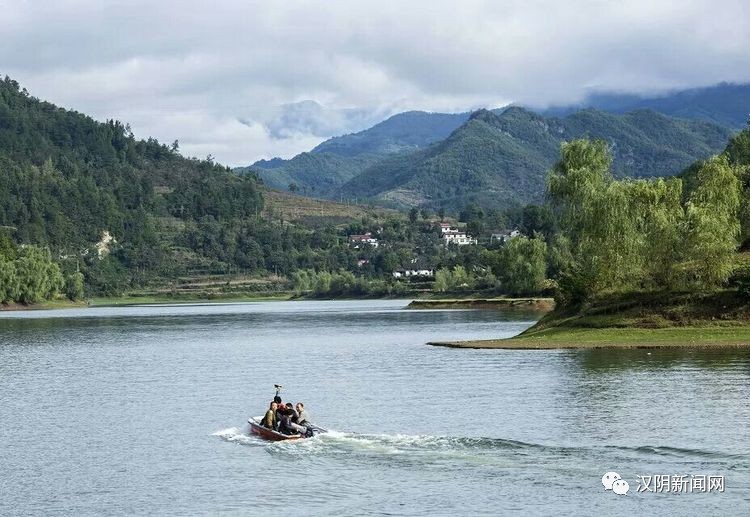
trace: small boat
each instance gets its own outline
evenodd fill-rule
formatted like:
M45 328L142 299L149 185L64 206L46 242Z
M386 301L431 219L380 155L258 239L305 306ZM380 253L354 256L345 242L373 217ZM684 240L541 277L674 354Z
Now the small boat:
M308 435L296 434L289 435L281 433L275 430L264 427L260 423L261 418L254 418L252 417L247 420L250 425L250 432L260 438L271 441L276 441L293 440L309 438L325 432L327 430L311 424L306 424L306 427L311 431Z
M250 425L250 433L256 435L263 439L271 441L277 441L294 440L314 437L319 434L328 432L324 429L308 422L303 425L307 430L307 434L285 434L261 425L262 417L251 417L247 420ZM279 396L283 386L279 384L274 385L276 391L274 398L280 400Z

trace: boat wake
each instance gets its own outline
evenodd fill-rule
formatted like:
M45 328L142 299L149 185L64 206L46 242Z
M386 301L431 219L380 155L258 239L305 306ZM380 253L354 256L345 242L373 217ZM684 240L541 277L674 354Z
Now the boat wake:
M211 434L220 438L225 441L242 445L257 446L266 445L263 441L254 436L250 435L248 430L237 427L233 427L221 430Z
M550 466L559 465L562 470L582 468L584 463L603 464L626 464L634 462L639 464L648 459L664 461L668 456L675 463L693 462L699 459L729 468L750 468L750 457L743 455L731 455L717 452L646 446L634 447L605 445L599 446L592 445L577 447L546 445L499 438L388 434L365 434L330 431L310 439L276 442L267 442L249 434L249 429L233 427L212 434L228 442L246 446L264 447L269 454L284 457L307 457L312 460L323 458L340 457L349 461L382 462L390 464L399 463L408 466L446 465L455 463L493 466L504 468L532 468L541 462Z

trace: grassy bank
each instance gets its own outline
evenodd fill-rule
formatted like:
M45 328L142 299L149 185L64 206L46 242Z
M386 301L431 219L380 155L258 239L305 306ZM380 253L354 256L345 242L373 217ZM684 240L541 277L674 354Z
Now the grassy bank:
M36 310L66 309L69 308L80 308L88 306L86 301L73 301L66 299L57 299L55 300L49 300L34 304L29 305L16 303L0 304L0 311Z
M168 295L125 295L117 297L97 297L91 298L88 302L88 306L119 306L153 304L207 303L231 303L248 302L271 301L282 301L292 299L291 293L281 293L271 293L265 294L261 293L245 294L227 293L224 295L213 293L209 295L194 295L180 294L172 296Z
M554 301L550 298L515 298L500 297L496 298L470 298L436 299L421 299L412 301L407 308L410 309L491 309L506 310L510 309L529 310L539 311L543 313L551 311L554 306Z
M434 342L430 345L458 348L493 349L558 349L581 348L642 348L730 346L739 347L750 346L750 325L745 327L678 327L663 329L627 329L621 328L591 329L583 328L579 329L567 328L551 329L530 335L520 335L514 338L504 339L449 342Z
M584 305L555 310L547 314L536 324L514 338L493 340L429 343L434 345L463 348L547 349L566 348L604 348L608 347L627 348L723 346L750 346L750 302L735 291L728 290L705 294L665 293L631 293L599 298Z

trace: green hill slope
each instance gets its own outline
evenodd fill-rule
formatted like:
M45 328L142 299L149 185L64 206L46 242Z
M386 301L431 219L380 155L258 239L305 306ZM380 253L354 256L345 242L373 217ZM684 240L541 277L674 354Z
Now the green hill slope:
M322 143L309 152L300 154L288 160L261 160L246 168L239 168L238 172L254 172L271 188L286 189L293 183L305 194L321 197L334 197L339 187L379 160L389 155L417 150L447 137L458 127L468 119L469 113L449 114L412 111L395 115L364 131L332 138Z
M613 148L615 174L639 177L647 177L676 174L696 160L722 150L731 133L728 129L704 122L675 119L650 111L639 111L623 115L615 115L593 110L584 110L562 118L546 118L521 108L513 107L498 114L484 110L475 113L446 140L412 153L390 157L376 163L342 186L338 194L345 197L371 198L384 203L400 206L427 205L459 208L471 200L487 206L503 206L540 201L544 194L544 175L558 157L560 142L584 136L606 139Z
M356 256L334 226L371 216L371 212L328 202L310 204L298 196L278 195L262 187L253 175L238 175L210 161L183 158L175 145L167 147L152 139L136 140L125 125L114 121L98 122L85 115L33 98L12 79L0 80L0 301L31 301L32 297L19 295L17 286L44 283L52 276L29 264L55 262L67 279L84 277L88 295L112 295L145 288L177 293L182 285L207 285L202 279L233 293L232 277L243 277L243 290L267 289L257 278L273 278L273 288L287 286L284 276L301 268L357 268ZM40 297L52 297L59 287L42 292Z

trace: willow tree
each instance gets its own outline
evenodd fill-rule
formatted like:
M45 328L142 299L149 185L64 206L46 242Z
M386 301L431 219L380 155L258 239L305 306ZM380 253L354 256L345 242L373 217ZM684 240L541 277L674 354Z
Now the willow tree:
M547 246L545 240L540 236L531 239L524 236L519 236L508 241L500 252L500 264L499 273L503 288L511 294L533 294L540 290L545 279Z
M49 249L35 246L27 246L19 249L18 257L15 261L16 276L18 284L17 301L25 304L37 302L55 297L64 286L64 279L58 265L52 261Z
M638 264L641 272L639 282L641 286L649 288L674 289L680 286L680 272L679 263L682 259L683 253L680 230L684 220L684 211L682 206L683 184L681 179L674 178L667 180L661 179L630 182L630 192L637 229L640 239Z
M638 233L630 183L614 181L610 172L611 158L605 141L575 140L562 145L562 157L548 176L548 194L558 214L560 225L571 261L561 272L562 287L574 301L604 290L626 287L633 283L638 271L641 241Z
M5 258L0 254L0 303L5 303L15 301L18 295L18 281L14 262Z
M735 135L730 141L724 153L729 163L737 175L741 185L742 191L740 208L741 240L744 244L750 242L750 126L748 128Z
M685 208L684 247L686 260L685 268L686 278L689 284L702 289L714 288L725 282L732 272L734 255L737 248L740 229L738 214L740 207L740 181L735 170L731 167L726 156L712 158L700 165L696 175L696 186L689 195Z

